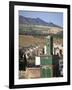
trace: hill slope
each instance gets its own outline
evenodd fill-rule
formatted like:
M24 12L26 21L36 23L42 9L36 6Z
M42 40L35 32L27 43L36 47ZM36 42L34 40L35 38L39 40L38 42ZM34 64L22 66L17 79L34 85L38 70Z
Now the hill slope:
M23 16L19 16L19 24L27 24L40 25L52 27L54 27L63 28L60 26L56 25L51 22L48 23L43 20L39 18L28 18Z

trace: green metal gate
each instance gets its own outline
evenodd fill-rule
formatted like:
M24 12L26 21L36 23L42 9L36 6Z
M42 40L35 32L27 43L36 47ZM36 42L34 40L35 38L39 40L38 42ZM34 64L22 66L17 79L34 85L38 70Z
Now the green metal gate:
M41 73L40 74L42 78L45 78L52 77L52 68L46 67L47 68L43 68L41 67L40 71Z

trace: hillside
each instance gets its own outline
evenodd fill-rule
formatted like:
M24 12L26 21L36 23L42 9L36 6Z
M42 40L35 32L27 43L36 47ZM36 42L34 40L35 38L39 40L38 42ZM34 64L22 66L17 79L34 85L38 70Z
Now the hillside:
M43 37L36 37L28 35L19 35L19 43L20 47L30 46L34 45L32 46L40 45L41 47L44 46L45 42L45 38Z
M48 23L44 21L39 18L29 18L21 16L19 16L19 34L22 35L30 35L39 36L39 35L43 36L47 36L48 34L52 34L50 35L54 34L58 34L60 37L60 34L62 38L63 32L63 28L59 26L52 23Z
M22 47L33 46L40 45L42 48L45 44L45 37L41 36L37 37L28 35L19 35L19 43L20 47ZM63 39L61 38L53 38L53 43L61 45L59 44L63 44Z
M43 20L39 18L32 18L21 16L19 16L19 24L25 24L30 25L28 24L37 25L41 25L45 26L54 27L62 28L63 27L53 24L55 23L50 22L48 23Z

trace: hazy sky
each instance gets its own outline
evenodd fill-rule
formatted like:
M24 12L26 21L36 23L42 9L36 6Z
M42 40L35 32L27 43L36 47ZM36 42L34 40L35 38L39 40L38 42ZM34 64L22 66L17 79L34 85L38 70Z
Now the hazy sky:
M21 15L25 17L35 18L39 18L47 22L51 22L62 27L63 27L63 13L59 12L46 12L32 11L28 11L20 10L19 13L19 15Z

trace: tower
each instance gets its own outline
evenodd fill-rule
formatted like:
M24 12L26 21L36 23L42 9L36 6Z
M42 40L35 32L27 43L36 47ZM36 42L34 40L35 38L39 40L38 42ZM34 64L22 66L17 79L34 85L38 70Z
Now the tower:
M39 66L40 64L40 77L43 78L56 77L60 77L59 65L59 61L60 57L57 55L53 55L53 37L52 36L48 36L47 38L46 36L45 44L44 48L45 46L45 50L43 51L45 51L44 55L40 55L39 60L36 60L40 62L39 63L37 62Z
M45 54L40 56L40 77L44 78L53 77L53 64L52 60L53 60L52 56L53 48L53 40L52 35L51 37L50 35L46 37L45 46L45 52L46 50Z
M53 37L49 35L49 36L46 37L46 54L48 55L52 55L53 51Z

